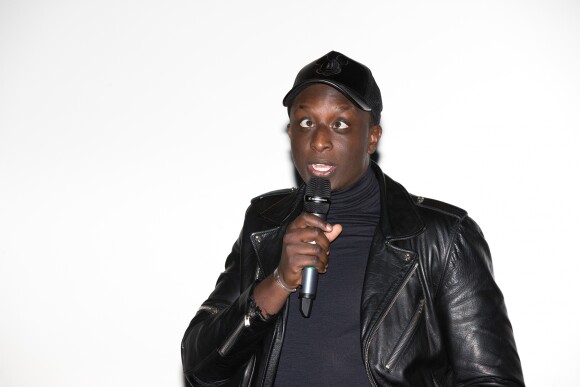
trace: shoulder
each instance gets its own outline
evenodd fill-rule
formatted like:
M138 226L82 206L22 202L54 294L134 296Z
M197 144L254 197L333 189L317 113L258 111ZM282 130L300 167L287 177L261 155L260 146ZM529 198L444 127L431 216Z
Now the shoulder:
M437 200L414 195L410 195L416 204L416 207L425 225L425 235L433 238L447 236L454 240L460 235L463 235L459 238L472 240L484 238L482 231L478 224L469 216L467 211L461 208L448 203Z
M411 195L410 196L419 212L423 214L427 214L432 213L432 215L448 216L456 219L460 220L464 219L467 215L467 211L461 208L445 202L421 196Z
M260 195L253 198L246 214L246 218L256 216L261 219L267 219L270 223L279 224L291 213L295 211L302 201L299 193L303 193L303 187L299 188L290 188L271 191Z
M251 203L250 207L260 212L261 212L278 203L287 201L289 199L294 197L298 190L298 189L293 187L291 188L280 189L261 194L251 199Z
M275 190L259 195L251 199L251 204L259 204L262 202L274 202L287 196L295 192L298 188L293 187L291 188L287 188Z
M405 187L387 175L383 173L377 165L372 165L380 186L384 186L382 195L387 204L387 211L391 210L396 212L400 211L411 217L418 215L421 218L429 215L433 216L457 218L458 219L463 218L467 215L466 211L456 206L437 200L409 193ZM405 218L402 214L399 218Z
M394 236L400 237L414 235L430 235L434 237L445 237L453 234L459 223L467 217L467 212L459 207L437 200L421 196L410 194L404 186L382 173L379 168L375 166L375 172L382 190L381 194L386 211L385 216L389 219L390 232Z

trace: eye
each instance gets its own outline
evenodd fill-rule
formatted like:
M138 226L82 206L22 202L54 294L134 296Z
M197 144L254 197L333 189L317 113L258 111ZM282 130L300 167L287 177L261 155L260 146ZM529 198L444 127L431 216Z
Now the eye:
M349 127L349 126L346 122L342 121L337 121L333 124L333 128L336 129L345 129Z
M309 128L314 126L314 124L310 119L306 118L302 120L301 120L299 124L300 126L305 128Z

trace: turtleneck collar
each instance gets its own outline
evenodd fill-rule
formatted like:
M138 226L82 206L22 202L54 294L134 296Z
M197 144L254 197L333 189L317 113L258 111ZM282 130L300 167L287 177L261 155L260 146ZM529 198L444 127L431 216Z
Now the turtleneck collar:
M358 181L348 188L344 190L336 192L332 192L330 209L328 215L329 220L340 221L342 216L347 215L350 217L356 214L362 215L369 214L369 210L374 213L376 208L380 208L380 204L379 195L380 197L378 182L370 166L365 173ZM377 217L380 214L376 213Z

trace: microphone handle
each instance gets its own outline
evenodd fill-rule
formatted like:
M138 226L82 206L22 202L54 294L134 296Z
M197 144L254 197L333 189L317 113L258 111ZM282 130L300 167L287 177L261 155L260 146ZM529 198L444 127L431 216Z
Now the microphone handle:
M299 294L300 307L300 311L304 318L309 318L312 310L313 301L316 297L318 281L319 274L317 270L314 266L308 266L303 268L302 277L302 283ZM324 220L326 220L326 214L316 213L312 213Z

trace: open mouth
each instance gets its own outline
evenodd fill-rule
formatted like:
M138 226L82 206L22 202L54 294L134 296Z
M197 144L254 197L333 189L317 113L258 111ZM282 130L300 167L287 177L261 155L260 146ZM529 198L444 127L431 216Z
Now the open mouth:
M326 164L316 164L312 163L314 164L308 164L308 167L312 175L316 176L320 176L322 177L330 175L336 168L335 166Z

